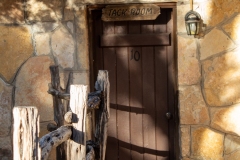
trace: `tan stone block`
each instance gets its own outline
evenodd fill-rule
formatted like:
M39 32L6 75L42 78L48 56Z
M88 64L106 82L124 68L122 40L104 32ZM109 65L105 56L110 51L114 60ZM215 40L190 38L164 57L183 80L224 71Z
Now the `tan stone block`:
M91 4L104 4L105 1L103 0L84 0L84 3ZM115 0L117 2L120 0ZM79 1L80 0L78 0L78 1Z
M89 81L90 76L89 78L89 73L85 71L67 71L67 72L65 71L64 73L60 73L60 80L62 88L65 88L67 84L69 76L69 73L72 72L73 76L73 84L78 84L89 85L90 81L89 83L90 79Z
M211 111L210 109L212 119L211 123L211 127L212 127L223 132L228 133L234 134L240 136L240 128L239 121L240 109L240 105L238 104L230 107L222 108L211 108Z
M192 128L192 153L191 157L194 159L219 160L223 160L223 145L224 135L210 129L206 127L195 127L197 128Z
M240 102L240 82L236 80L240 78L240 72L239 74L240 66L240 59L239 54L240 52L236 50L237 51L229 52L219 57L215 58L211 61L210 60L203 62L204 78L204 92L206 96L206 100L209 105L214 106L222 106L234 104Z
M55 21L60 20L62 19L62 15L63 1L59 0L50 0L52 1L46 0L27 0L26 6L27 16L27 20L30 21Z
M209 25L214 26L220 22L224 20L224 18L229 18L231 16L235 13L239 12L240 8L240 2L236 0L231 1L225 0L213 0L211 4L205 9L211 11L208 13L210 17L208 23Z
M37 55L46 55L50 54L51 50L50 49L50 38L49 34L45 33L46 34L36 34L34 38L35 39L36 51Z
M181 87L179 88L180 92L179 96L180 102L180 124L207 124L209 123L209 119L208 110L205 103L199 86L187 86L185 87Z
M74 13L73 9L67 8L65 8L64 11L64 21L70 21L74 20Z
M22 26L0 26L0 51L1 55L0 60L0 73L9 83L14 76L18 69L22 64L25 61L33 54L33 48L31 40L31 35L30 30L28 27Z
M239 160L240 158L240 150L237 151L232 153L228 155L225 155L224 159L225 158L224 160Z
M68 31L68 30L62 27L54 32L51 39L52 39L51 45L53 52L55 58L56 58L59 65L64 68L73 68L74 66L74 58L75 47L73 38L69 32Z
M71 33L74 34L74 29L73 22L70 22L70 21L66 23L66 25L68 29L68 31L69 29Z
M225 155L229 154L235 151L240 149L240 138L239 136L227 135L226 136L224 142L224 151Z
M52 97L51 95L47 93L48 89L48 85L51 81L49 66L54 64L53 60L52 60L47 56L40 56L38 57L33 57L31 58L22 66L16 79L15 101L15 106L35 106L38 108L40 117L40 121L46 121L53 120L54 117L53 112L53 106Z
M87 72L78 72L80 73L74 72L73 75L73 84L80 84L89 85L89 73Z
M114 2L119 3L128 3L128 1L124 0L126 1L122 0L118 0L114 1L110 0L105 0L107 4L108 3L116 3ZM129 1L129 3L130 3L130 2Z
M240 42L240 33L239 35L240 27L240 15L236 16L231 22L223 26L224 29L230 36L235 42L235 43L239 44Z
M75 14L76 14L76 24L75 24L77 28L77 55L78 69L85 70L89 70L89 60L88 43L88 31L86 25L87 27L87 16L86 7L84 6L80 6L78 10Z
M184 3L182 4L177 6L177 16L178 14L177 19L177 32L179 32L186 33L185 18L186 13L189 11L190 11L190 5L188 4L184 4Z
M66 0L70 2L70 3L74 3L78 5L85 4L100 4L109 3L104 1L106 0ZM117 4L119 0L115 0L113 1L115 2L116 1Z
M11 129L12 119L11 115L12 109L12 94L13 86L8 85L3 82L1 78L0 81L0 136L5 136L9 135Z
M194 38L186 38L179 36L178 37L178 80L180 85L189 85L196 84L199 82L201 74L200 73L200 65L198 59L196 58L197 56L197 46Z
M15 23L20 24L24 23L24 18L23 5L23 1L21 0L1 0L0 5L0 23L8 24Z
M228 18L229 18L234 14L238 12L239 12L240 8L239 6L240 2L236 0L231 1L225 0L210 0L206 1L202 0L203 1L197 1L199 2L197 8L195 8L193 9L199 13L200 13L202 19L204 24L205 23L208 26L215 26L222 22Z
M183 157L190 156L190 140L191 142L190 135L190 127L188 126L184 126L183 128L183 125L180 129L181 145L181 150L182 154L181 154Z
M36 33L40 33L51 32L56 29L59 25L56 21L56 23L50 22L37 22L39 23L35 23L33 26L33 32Z
M236 46L235 45L229 37L222 32L222 31L215 28L211 32L206 35L205 35L204 39L200 39L199 41L200 47L200 51L201 55L200 56L201 60L205 59L216 54L232 48Z

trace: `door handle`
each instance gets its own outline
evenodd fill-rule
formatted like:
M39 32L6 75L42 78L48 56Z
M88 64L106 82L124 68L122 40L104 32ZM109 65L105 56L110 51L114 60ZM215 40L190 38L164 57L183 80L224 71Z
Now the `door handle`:
M166 113L166 117L169 121L172 117L172 114L169 112Z

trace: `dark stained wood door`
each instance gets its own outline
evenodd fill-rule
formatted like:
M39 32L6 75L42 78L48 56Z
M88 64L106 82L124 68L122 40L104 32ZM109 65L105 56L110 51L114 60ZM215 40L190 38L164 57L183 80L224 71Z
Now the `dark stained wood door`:
M92 10L91 14L93 22L91 27L93 32L92 41L93 78L96 79L97 74L97 70L103 69L109 71L110 85L110 111L111 115L108 128L108 135L106 160L156 160L174 159L174 130L173 126L174 120L174 116L169 119L166 117L166 113L174 114L174 91L173 68L174 64L173 26L173 14L172 9L167 8L163 8L158 18L153 21L125 21L105 22L101 21L101 10Z

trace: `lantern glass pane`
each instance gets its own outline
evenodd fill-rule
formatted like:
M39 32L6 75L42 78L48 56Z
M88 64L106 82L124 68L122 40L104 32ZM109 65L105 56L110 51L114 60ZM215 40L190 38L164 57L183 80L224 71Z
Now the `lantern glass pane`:
M190 24L190 29L191 35L195 35L197 30L197 23L193 22L191 23Z
M191 35L190 28L190 27L189 23L186 22L185 24L188 36L189 35Z

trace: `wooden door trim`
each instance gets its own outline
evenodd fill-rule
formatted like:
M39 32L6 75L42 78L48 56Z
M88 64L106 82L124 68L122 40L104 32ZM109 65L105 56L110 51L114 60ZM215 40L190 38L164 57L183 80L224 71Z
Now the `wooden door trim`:
M173 78L172 79L172 88L171 88L173 95L172 99L174 104L172 112L174 117L169 124L171 129L172 128L173 128L170 134L170 138L174 139L170 147L171 151L172 149L174 153L170 153L170 160L174 159L172 160L179 159L180 155L179 134L179 119L178 102L177 73L177 41L176 30L177 22L176 24L177 19L176 4L175 2L171 2L169 3L151 3L157 5L161 7L162 8L167 8L172 9L173 27L173 34L171 34L171 42L173 45L173 61L171 71L170 70L168 74L172 74ZM88 16L87 20L88 18L89 42L89 49L90 69L90 87L92 91L94 87L94 81L93 76L94 78L93 61L93 42L92 35L93 37L92 25L93 21L91 17L91 11L94 10L100 10L106 6L107 5L112 5L110 4L101 4L97 5L89 5L87 6L88 12L87 16Z

